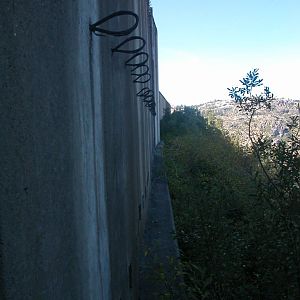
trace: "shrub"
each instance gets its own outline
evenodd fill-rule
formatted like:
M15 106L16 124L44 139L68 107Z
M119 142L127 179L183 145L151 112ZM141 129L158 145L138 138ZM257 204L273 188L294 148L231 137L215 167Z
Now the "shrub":
M278 143L273 143L262 136L251 136L251 119L258 109L269 108L273 98L268 88L264 90L264 95L252 95L253 88L260 85L262 81L258 76L258 72L255 70L242 80L243 87L230 89L231 95L239 95L238 104L249 116L249 132L252 143L253 154L256 155L260 167L253 165L253 176L250 176L248 171L253 159L231 144L227 138L220 131L203 119L195 108L180 107L162 121L162 137L165 142L165 159L176 224L177 236L182 255L186 288L190 299L297 299L299 295L299 215L298 211L299 191L299 141L296 128L299 127L299 118L293 118L290 125L291 131L289 139Z

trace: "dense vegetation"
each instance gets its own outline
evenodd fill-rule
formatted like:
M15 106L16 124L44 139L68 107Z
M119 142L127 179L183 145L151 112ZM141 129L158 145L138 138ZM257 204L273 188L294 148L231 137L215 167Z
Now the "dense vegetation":
M300 202L299 178L300 163L299 159L299 119L294 119L294 124L290 124L291 132L289 140L274 144L262 137L256 139L251 135L253 153L246 153L232 145L229 139L217 128L209 124L196 109L189 107L182 107L172 113L167 114L162 123L162 136L165 143L165 160L175 218L178 241L182 256L182 266L188 299L300 299L299 228ZM242 109L246 107L245 113L249 113L249 119L264 104L270 106L271 95L257 99L261 102L254 103L253 98L245 93L237 101ZM298 131L293 134L295 127Z

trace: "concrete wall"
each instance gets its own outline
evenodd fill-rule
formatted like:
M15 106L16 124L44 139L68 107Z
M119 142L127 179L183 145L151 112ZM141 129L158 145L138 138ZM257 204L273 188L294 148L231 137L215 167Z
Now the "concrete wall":
M158 111L159 119L161 120L164 116L167 110L171 110L171 106L170 104L162 94L162 93L159 92L159 104Z
M110 250L112 279L112 299L128 299L132 297L136 298L137 284L137 259L138 255L137 238L141 233L143 227L142 220L146 210L149 193L151 173L151 163L156 140L155 133L155 118L135 94L146 85L132 83L133 78L130 74L130 68L123 63L133 55L122 53L112 53L110 50L129 37L125 37L108 37L101 40L102 89L104 101L103 105L105 162L105 180L108 215L108 225L110 244ZM123 1L124 5L118 8L124 8L138 12L140 19L139 26L133 35L142 36L147 42L147 48L142 51L149 53L151 60L150 69L153 78L158 70L152 65L152 61L156 63L157 57L151 57L152 47L151 35L149 31L149 10L145 2L137 1ZM113 12L121 1L108 1L101 7L106 16ZM155 82L151 82L152 87L159 88L154 86ZM134 47L130 44L129 49ZM130 282L131 288L128 288Z
M152 76L151 87L158 96L156 30L146 1L130 0L28 1L13 1L3 0L0 4L1 13L0 70L1 97L0 106L1 125L0 130L1 141L0 152L1 164L0 181L1 253L0 274L2 299L138 299L137 256L138 238L142 232L150 192L151 168L154 147L159 140L159 115L153 116L136 95L137 91L148 84L133 84L129 69L124 63L129 54L111 52L125 37L97 37L89 32L90 24L118 10L132 10L140 16L139 26L132 35L142 35L147 41L146 51L152 59L149 65ZM113 18L107 25L112 28L131 26L132 18Z

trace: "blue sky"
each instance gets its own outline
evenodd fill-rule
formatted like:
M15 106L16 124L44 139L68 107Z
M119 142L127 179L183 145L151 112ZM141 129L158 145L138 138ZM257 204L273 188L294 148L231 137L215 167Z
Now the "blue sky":
M228 99L227 87L239 85L239 80L249 71L254 68L259 68L261 76L265 83L277 97L294 98L300 99L300 0L256 0L252 1L238 0L187 0L183 1L173 0L151 0L155 21L158 29L160 90L171 104L195 104L216 99Z

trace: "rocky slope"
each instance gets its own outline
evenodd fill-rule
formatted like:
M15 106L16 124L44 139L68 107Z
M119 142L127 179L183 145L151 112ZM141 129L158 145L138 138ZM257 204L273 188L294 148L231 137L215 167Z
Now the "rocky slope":
M214 101L201 104L196 106L203 116L207 118L210 122L214 122L218 127L222 127L222 130L241 145L245 146L249 144L247 132L248 132L248 123L249 117L244 112L240 111L236 103L232 100L216 100ZM291 116L300 116L300 100L281 99L277 99L273 101L271 110L265 109L260 110L254 117L252 125L252 132L259 136L262 133L277 141L283 137L288 136L289 132L287 125L290 121Z

